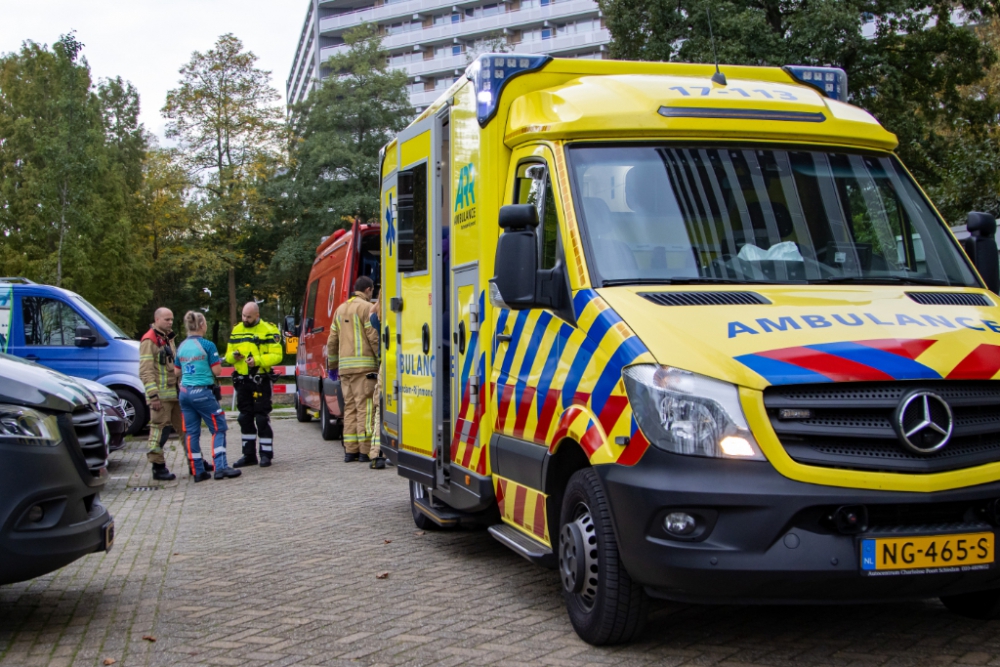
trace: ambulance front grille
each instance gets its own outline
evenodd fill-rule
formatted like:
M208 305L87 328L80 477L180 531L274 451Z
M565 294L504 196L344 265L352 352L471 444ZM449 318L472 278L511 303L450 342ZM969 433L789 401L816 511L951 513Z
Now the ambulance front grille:
M966 468L1000 460L1000 382L930 382L856 383L770 387L764 391L764 403L774 432L790 457L802 464L844 469L915 473L930 473ZM893 428L894 412L904 395L917 388L935 392L948 402L954 415L954 431L948 444L940 451L930 455L919 455L903 447ZM801 411L782 419L782 410L809 411L808 417L798 418Z

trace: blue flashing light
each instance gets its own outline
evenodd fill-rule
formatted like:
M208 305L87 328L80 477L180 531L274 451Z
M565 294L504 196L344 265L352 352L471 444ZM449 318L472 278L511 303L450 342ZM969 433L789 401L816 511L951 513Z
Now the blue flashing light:
M834 67L803 66L797 65L791 65L781 68L799 82L817 89L830 99L846 102L848 95L847 75L843 69Z
M548 55L533 55L493 53L482 55L469 65L466 71L466 76L474 85L477 109L477 119L481 127L485 126L496 113L499 99L502 91L507 82L518 75L540 69L552 59Z

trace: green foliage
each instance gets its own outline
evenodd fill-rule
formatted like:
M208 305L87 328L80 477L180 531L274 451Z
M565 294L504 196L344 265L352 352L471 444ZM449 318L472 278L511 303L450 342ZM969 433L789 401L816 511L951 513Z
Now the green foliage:
M255 67L257 56L244 50L242 42L231 33L219 37L214 48L204 53L195 52L189 62L180 69L181 78L179 87L169 92L162 113L168 120L166 136L180 141L177 158L197 192L201 213L207 223L205 251L214 253L216 261L209 266L225 266L230 324L238 321L239 297L249 298L254 292L257 267L248 261L247 249L257 249L251 241L257 228L271 219L271 203L261 189L278 167L283 114L281 108L274 105L280 96L270 84L270 73Z
M981 136L979 129L994 121L1000 106L996 97L964 95L963 88L977 83L996 60L996 52L968 27L996 14L997 0L944 1L896 0L598 0L613 37L611 57L630 59L696 62L713 62L707 16L710 10L719 58L721 63L778 66L789 64L835 65L846 69L852 102L868 110L900 138L900 155L925 185L939 185L944 174L934 166L947 163L956 148L945 126L963 119Z
M5 241L0 247L0 275L19 275L75 290L127 329L132 326L148 296L144 258L134 252L139 190L146 142L138 121L139 101L134 87L118 78L93 85L87 61L80 56L83 46L72 34L64 36L51 48L26 41L19 52L0 57L0 231Z
M407 78L404 72L386 69L387 58L374 26L364 25L344 35L349 49L327 60L324 66L334 73L292 110L288 169L273 182L273 199L279 207L278 218L282 222L272 237L281 241L270 265L270 278L276 289L297 301L301 298L319 239L349 225L355 218L368 223L376 223L379 217L380 149L407 125L413 114L405 89Z

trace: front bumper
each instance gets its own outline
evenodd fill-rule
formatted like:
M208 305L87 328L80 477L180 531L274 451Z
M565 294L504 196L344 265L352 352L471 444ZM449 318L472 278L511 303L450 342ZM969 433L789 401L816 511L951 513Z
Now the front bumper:
M107 476L94 477L70 450L71 445L64 441L55 447L32 447L20 445L0 445L0 584L8 584L33 578L60 568L87 554L104 550L107 528L112 518L100 501L99 493ZM28 515L33 506L41 506L43 513L41 520L31 521Z
M971 507L965 515L972 517L972 507L1000 496L1000 482L938 493L884 492L814 485L794 481L780 475L769 463L712 459L674 455L651 447L636 466L604 465L596 467L609 499L621 556L628 573L654 596L683 601L706 602L862 602L939 596L1000 587L1000 569L973 572L919 574L869 578L860 574L860 538L884 534L889 528L900 535L991 531L995 528L982 522L918 525L913 517L939 517L935 509ZM865 505L907 518L899 525L873 527L861 536L843 535L823 521L830 509L846 505ZM674 539L662 528L665 514L678 509L700 514L705 527L692 542Z

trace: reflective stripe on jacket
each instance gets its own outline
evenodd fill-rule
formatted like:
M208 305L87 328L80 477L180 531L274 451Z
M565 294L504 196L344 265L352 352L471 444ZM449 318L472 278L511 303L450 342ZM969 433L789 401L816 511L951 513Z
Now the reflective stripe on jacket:
M334 314L327 346L329 369L337 369L341 375L363 372L374 372L378 369L377 354L379 332L371 325L370 316L373 306L362 293L356 293L347 301L340 305Z

